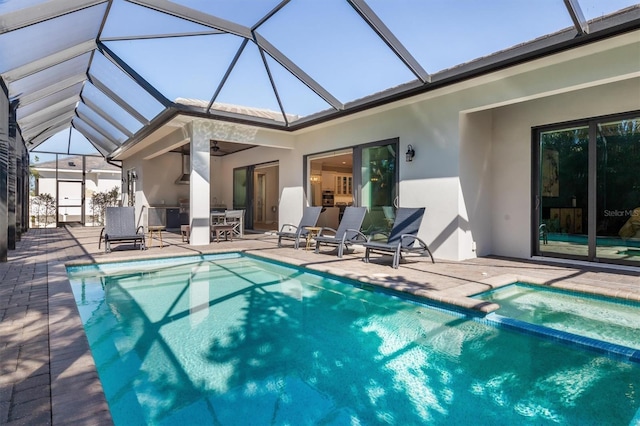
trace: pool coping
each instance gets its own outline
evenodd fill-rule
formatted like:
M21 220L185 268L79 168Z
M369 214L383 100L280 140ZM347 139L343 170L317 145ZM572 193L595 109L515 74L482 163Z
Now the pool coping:
M108 425L113 424L111 414L88 342L64 263L59 261L48 261L49 307L49 329L52 424L93 424Z
M481 282L489 287L486 291L492 290L519 282L535 285L564 290L590 295L600 296L625 301L640 302L640 294L635 293L628 291L614 290L606 288L595 287L568 281L561 281L559 282L555 279L544 279L525 275L515 274L505 274L481 280ZM479 292L473 294L479 294Z

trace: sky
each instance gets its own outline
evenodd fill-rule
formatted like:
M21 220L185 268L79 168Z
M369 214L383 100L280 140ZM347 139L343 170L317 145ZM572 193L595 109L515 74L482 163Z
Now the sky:
M367 0L368 4L428 73L435 73L571 26L572 22L562 0ZM341 102L345 103L417 79L364 22L345 0L293 0L255 30ZM181 97L211 100L242 42L241 38L226 34L212 34L184 37L130 40L134 36L210 32L210 28L170 16L121 0L114 1L101 36L106 45L171 101ZM269 81L272 77L285 112L304 116L330 108L329 104L299 81L269 55L262 56L255 44L250 40L215 101L277 111L281 108ZM173 2L251 27L280 2L276 0L174 0ZM124 97L152 119L163 107L123 77L118 78L119 70L97 55L89 73L111 81ZM579 0L586 19L592 19L635 4L636 0ZM135 131L137 123L89 85L84 92ZM68 145L69 133L67 129L44 143L38 150ZM43 0L0 0L0 13L25 5L39 3ZM80 148L84 138L72 131L73 153L97 153L92 149ZM111 129L120 143L126 136L115 129ZM262 61L269 65L270 76Z

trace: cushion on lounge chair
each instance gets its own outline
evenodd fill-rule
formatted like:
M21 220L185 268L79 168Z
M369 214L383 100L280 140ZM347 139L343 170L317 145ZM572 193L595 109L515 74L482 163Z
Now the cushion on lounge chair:
M396 213L395 221L386 242L370 241L363 244L365 248L365 254L364 261L369 262L370 253L375 252L382 254L393 255L393 259L392 266L397 269L404 253L413 252L428 253L433 263L435 263L433 256L426 243L417 237L421 221L424 215L425 208L399 208ZM418 243L417 247L414 243Z
M355 243L363 243L367 241L367 238L360 230L367 210L366 207L356 207L348 206L345 210L337 230L329 228L324 228L320 231L319 235L314 238L316 242L315 253L319 253L320 244L333 245L338 245L338 258L342 257L344 249ZM327 231L335 233L333 235L324 235Z
M292 240L294 241L294 248L298 250L300 240L305 238L308 232L306 228L315 226L318 220L322 207L304 207L303 215L298 226L291 224L286 224L282 225L281 229L278 233L278 247L282 247L281 243L283 239Z

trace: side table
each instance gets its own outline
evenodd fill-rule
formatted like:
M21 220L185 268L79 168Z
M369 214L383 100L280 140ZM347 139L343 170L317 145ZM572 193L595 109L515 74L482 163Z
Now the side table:
M309 227L309 226L304 228L308 231L306 235L306 247L305 249L307 252L310 248L311 244L311 240L316 236L317 236L322 229L322 227Z
M162 233L162 231L166 229L165 226L148 226L149 236L149 243L148 247L150 248L152 246L153 242L154 235L159 239L160 243L160 248L163 248Z

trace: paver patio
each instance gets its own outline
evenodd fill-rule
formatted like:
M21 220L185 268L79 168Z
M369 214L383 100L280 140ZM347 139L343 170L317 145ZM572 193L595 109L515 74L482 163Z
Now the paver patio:
M15 250L9 253L9 263L0 264L0 424L16 425L111 424L111 419L66 275L65 264L115 261L124 259L172 256L230 251L244 251L321 271L356 279L468 307L490 310L493 306L480 304L466 296L520 279L544 284L615 296L640 301L640 268L598 268L591 265L582 265L523 261L491 257L459 262L438 260L432 265L428 257L411 257L396 270L390 267L390 258L375 259L367 265L361 261L363 250L359 249L340 260L327 248L317 255L311 251L295 250L291 247L277 248L277 238L269 234L247 234L244 238L196 247L183 243L178 233L163 233L165 247L154 246L146 251L116 249L108 255L98 248L99 228L63 228L57 229L34 229L23 235Z

